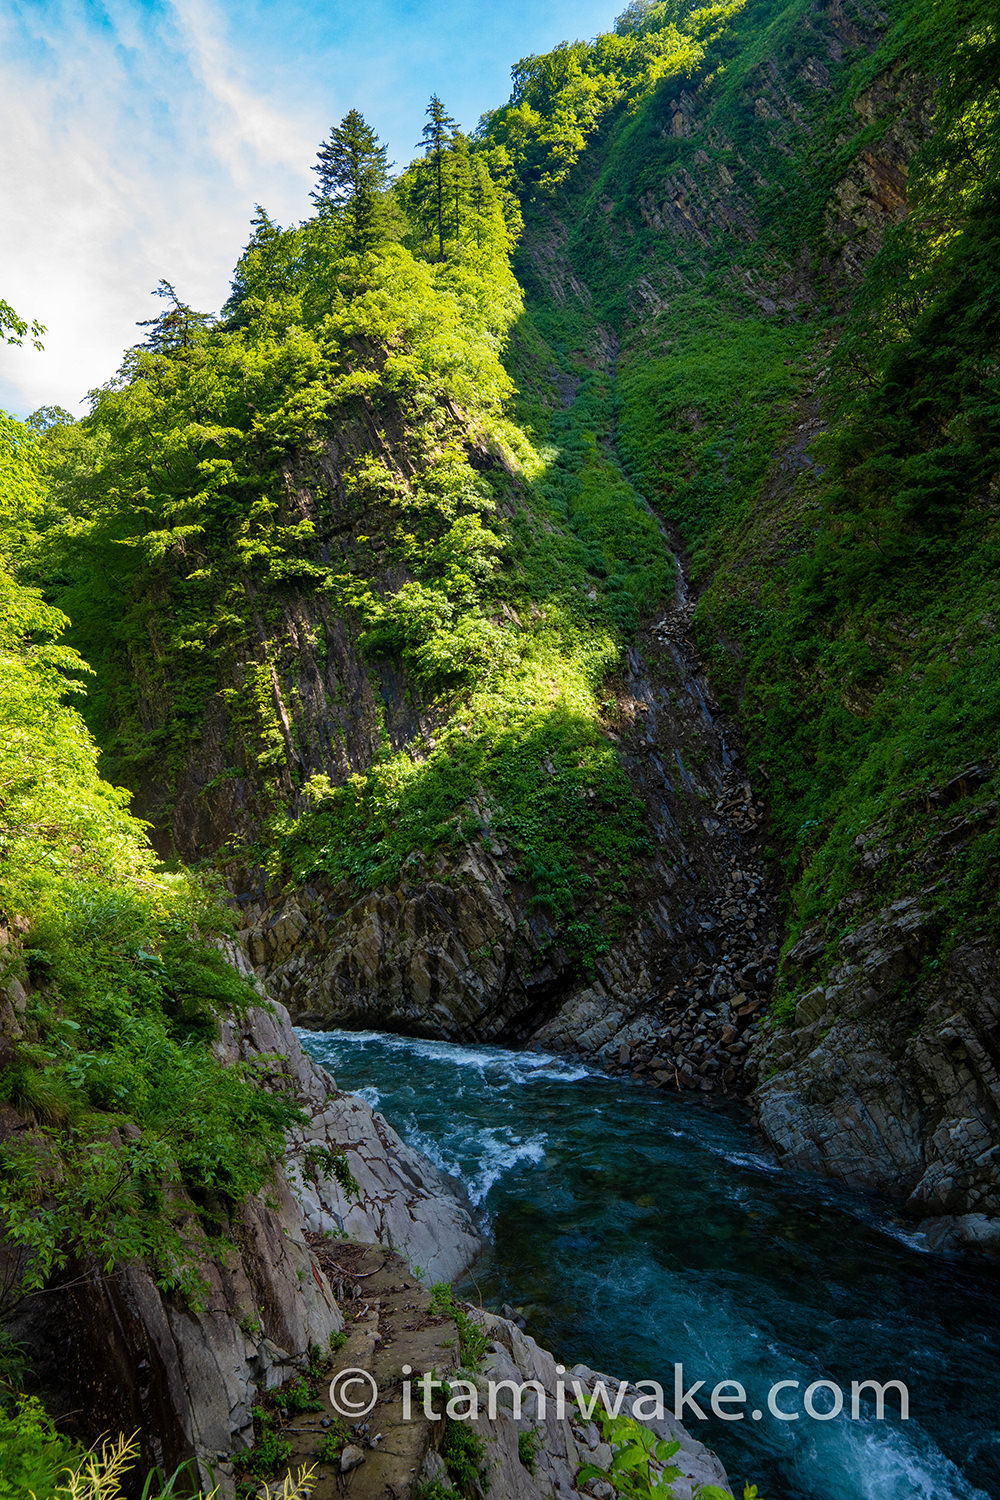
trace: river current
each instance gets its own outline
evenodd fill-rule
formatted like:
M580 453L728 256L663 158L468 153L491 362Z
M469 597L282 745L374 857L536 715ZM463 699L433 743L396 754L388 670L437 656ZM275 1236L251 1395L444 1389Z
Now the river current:
M929 1253L916 1235L874 1203L829 1184L783 1172L757 1141L745 1113L609 1077L567 1058L369 1033L301 1033L303 1045L339 1082L383 1112L404 1139L463 1181L490 1228L491 1247L459 1290L472 1300L518 1307L531 1334L569 1366L578 1361L615 1376L662 1382L672 1405L676 1365L682 1365L685 1390L701 1379L700 1406L723 1379L741 1382L749 1398L741 1421L685 1419L690 1430L720 1454L739 1496L745 1480L757 1484L766 1500L983 1500L1000 1498L1000 1291L984 1269ZM863 1398L857 1421L850 1418L851 1381L904 1381L909 1393L909 1419L899 1420L899 1398L889 1391L882 1422ZM843 1414L814 1421L803 1412L803 1392L816 1380L832 1381L848 1394ZM796 1420L780 1421L767 1410L767 1393L777 1381L798 1381L774 1399L779 1409L800 1412ZM812 1405L827 1412L833 1396L820 1390Z

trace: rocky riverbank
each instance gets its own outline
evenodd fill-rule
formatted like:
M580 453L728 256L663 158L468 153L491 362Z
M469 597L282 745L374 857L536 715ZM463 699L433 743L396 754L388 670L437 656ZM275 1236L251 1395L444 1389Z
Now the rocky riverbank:
M31 1358L34 1379L55 1417L69 1417L91 1442L110 1432L139 1433L142 1464L169 1473L184 1462L224 1500L232 1495L267 1422L279 1424L281 1441L292 1445L288 1464L312 1464L333 1419L296 1416L281 1390L307 1381L318 1400L339 1368L371 1370L384 1394L372 1420L344 1432L333 1460L320 1465L316 1499L348 1493L358 1500L407 1500L446 1469L437 1452L442 1432L426 1418L396 1425L394 1443L379 1444L373 1421L388 1432L399 1403L400 1370L456 1370L461 1362L454 1317L431 1309L427 1285L452 1280L468 1268L484 1242L463 1187L410 1147L360 1098L339 1091L333 1078L304 1055L285 1009L263 999L260 1005L221 1022L217 1054L224 1063L251 1065L265 1085L291 1090L308 1121L290 1133L284 1162L266 1189L234 1210L221 1242L209 1241L189 1203L183 1219L202 1292L196 1297L164 1288L141 1262L121 1264L110 1272L94 1264L72 1264L22 1303L9 1327ZM520 1422L502 1413L477 1425L483 1444L483 1473L495 1480L493 1493L525 1500L599 1493L575 1487L575 1473L599 1445L595 1426L545 1416L531 1408ZM476 1375L555 1382L555 1361L513 1324L481 1310L471 1310L490 1352ZM696 1481L724 1482L723 1470L702 1446L681 1433L687 1496ZM0 1035L16 1045L28 995L19 980L8 978L0 994ZM532 1464L525 1466L517 1436L532 1429ZM5 1106L4 1132L32 1128ZM245 971L245 961L234 946L229 957Z
M578 1365L567 1371L513 1321L468 1304L458 1305L458 1317L469 1319L482 1351L471 1361L464 1357L454 1318L442 1310L402 1260L382 1247L332 1243L320 1254L324 1269L337 1286L347 1317L347 1340L331 1369L333 1381L341 1371L370 1370L379 1390L377 1403L361 1422L344 1429L324 1392L321 1411L296 1419L291 1466L310 1463L326 1431L341 1430L344 1443L339 1460L321 1469L313 1500L329 1500L346 1494L354 1500L399 1500L443 1486L437 1493L454 1493L455 1458L442 1396L431 1402L429 1415L416 1379L431 1369L458 1393L460 1381L471 1382L481 1391L480 1416L468 1425L477 1440L475 1492L515 1500L567 1500L581 1496L607 1500L611 1486L597 1479L578 1486L576 1475L585 1463L607 1468L612 1456L595 1423L585 1420L575 1405L574 1388L588 1401L599 1381L616 1398L621 1381ZM723 1465L670 1417L643 1423L661 1437L681 1444L672 1462L682 1473L673 1485L676 1500L688 1500L699 1484L728 1486ZM629 1387L621 1408L630 1414L641 1393ZM570 1393L562 1417L556 1405L560 1380ZM498 1384L494 1415L488 1415L488 1382ZM529 1385L518 1413L512 1389ZM408 1416L404 1408L404 1385L409 1374Z

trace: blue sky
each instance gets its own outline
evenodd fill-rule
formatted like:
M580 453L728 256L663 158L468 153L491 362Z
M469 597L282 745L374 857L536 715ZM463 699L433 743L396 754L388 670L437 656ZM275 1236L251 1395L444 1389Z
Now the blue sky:
M59 404L80 415L85 392L113 375L123 349L136 340L135 322L160 311L148 294L162 277L174 282L184 299L208 311L220 307L256 201L284 224L307 215L316 145L352 106L362 110L402 166L413 156L431 91L466 129L508 96L510 67L523 55L608 29L626 0L515 0L434 4L431 0L374 0L357 7L335 0L7 0L0 2L0 294L24 316L47 324L44 354L0 346L0 406L23 415L42 404Z

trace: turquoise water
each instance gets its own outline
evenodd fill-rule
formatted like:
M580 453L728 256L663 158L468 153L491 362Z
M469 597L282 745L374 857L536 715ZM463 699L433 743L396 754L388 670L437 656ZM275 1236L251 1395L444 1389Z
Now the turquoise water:
M744 1115L599 1074L565 1058L367 1033L301 1033L303 1044L349 1088L381 1110L404 1138L463 1180L490 1225L492 1247L461 1290L492 1307L506 1301L525 1310L529 1331L561 1359L630 1378L659 1380L672 1392L674 1363L683 1364L686 1385L704 1379L703 1393L726 1379L741 1381L760 1421L689 1420L687 1426L721 1455L735 1484L754 1481L768 1500L971 1500L1000 1496L1000 1293L985 1271L924 1252L914 1236L863 1198L780 1171L758 1143ZM817 1379L831 1379L849 1393L852 1380L903 1380L910 1391L910 1419L878 1422L865 1406L859 1419L779 1421L766 1412L766 1393L777 1380L799 1380L800 1390L783 1392L778 1404L802 1412L802 1391Z

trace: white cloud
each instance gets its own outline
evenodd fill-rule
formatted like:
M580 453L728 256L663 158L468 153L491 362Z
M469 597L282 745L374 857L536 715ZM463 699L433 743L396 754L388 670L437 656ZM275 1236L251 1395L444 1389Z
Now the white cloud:
M216 106L212 145L215 156L226 165L233 180L245 188L252 188L261 166L282 167L301 173L304 165L310 162L316 147L315 130L259 94L258 88L245 74L241 76L233 53L220 28L219 19L202 0L171 0L192 68L205 87L207 101Z
M162 277L174 282L183 298L204 311L220 307L256 200L281 222L293 222L308 213L314 150L332 123L353 105L364 110L401 166L411 159L432 89L467 127L505 95L509 63L524 52L548 48L563 36L592 33L613 12L615 0L452 0L443 7L435 0L277 0L0 0L0 298L48 326L45 353L0 347L0 405L22 413L55 402L77 412L86 390L109 379L137 334L135 323L160 311L148 295Z
M42 403L59 403L75 412L85 391L113 375L123 349L138 338L134 323L159 311L147 296L162 276L174 282L187 301L215 310L226 296L230 271L246 234L253 202L260 198L278 218L295 219L307 211L309 171L319 133L305 110L270 100L261 83L242 70L212 9L201 0L177 0L165 11L111 2L103 25L95 24L93 7L75 0L44 6L45 30L40 29L38 7L18 26L9 18L0 37L0 96L7 100L0 142L0 173L5 199L0 212L0 294L23 315L46 323L45 352L0 348L0 403L23 413Z

